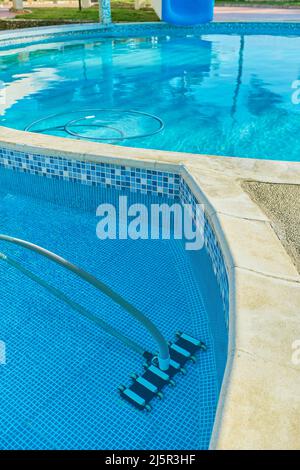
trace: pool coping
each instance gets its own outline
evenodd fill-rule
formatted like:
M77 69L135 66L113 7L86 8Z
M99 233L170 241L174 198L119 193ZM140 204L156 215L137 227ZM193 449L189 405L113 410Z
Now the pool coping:
M142 35L144 37L150 37L154 35L166 35L170 34L183 36L189 34L196 35L215 34L278 34L282 33L289 34L300 34L300 21L289 21L283 22L269 21L265 22L261 21L234 21L230 22L220 21L214 21L209 23L193 26L178 26L172 25L162 22L111 23L110 25L103 25L95 23L74 24L58 25L7 30L0 31L0 48L16 45L25 45L27 37L31 39L30 43L34 44L50 40L55 41L58 37L60 41L69 38L75 39L78 34L84 39L99 34L103 37L129 37Z
M298 430L300 419L300 365L292 364L293 342L300 338L300 277L272 228L270 220L241 188L241 181L252 180L276 183L300 184L300 162L274 161L214 156L122 147L91 142L76 141L76 147L72 141L63 138L36 134L0 127L0 142L4 147L18 151L87 161L91 161L176 172L182 176L199 202L203 203L221 247L229 275L230 295L230 310L228 359L211 441L210 449L300 449L300 438Z

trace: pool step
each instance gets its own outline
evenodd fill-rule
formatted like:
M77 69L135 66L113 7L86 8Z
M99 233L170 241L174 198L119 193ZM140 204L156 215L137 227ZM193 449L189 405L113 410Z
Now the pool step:
M184 366L189 362L195 362L195 354L200 350L205 351L206 347L204 343L182 332L178 332L176 342L169 342L170 354L170 366L167 371L163 371L158 367L157 356L147 353L147 361L144 367L146 371L141 375L131 374L132 384L128 387L121 385L119 389L121 397L138 409L143 410L151 411L151 401L156 397L162 400L164 387L176 385L173 379L179 373L183 374L187 373Z

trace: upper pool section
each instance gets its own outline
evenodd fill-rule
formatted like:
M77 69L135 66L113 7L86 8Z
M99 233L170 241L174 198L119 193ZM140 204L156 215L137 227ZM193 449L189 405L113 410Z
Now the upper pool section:
M299 66L300 24L260 24L212 24L201 27L180 29L164 25L131 25L101 29L95 25L85 31L76 26L72 32L67 28L49 28L36 31L1 34L0 39L0 64L2 85L0 104L0 125L16 129L62 137L133 147L204 154L278 160L300 161L300 71Z

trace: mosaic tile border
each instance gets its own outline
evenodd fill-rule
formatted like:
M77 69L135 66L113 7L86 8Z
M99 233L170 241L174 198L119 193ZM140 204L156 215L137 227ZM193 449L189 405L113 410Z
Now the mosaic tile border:
M5 148L0 148L0 166L8 169L59 180L69 181L92 186L101 186L121 190L127 190L148 195L161 197L165 196L173 199L178 198L184 203L192 205L194 220L196 216L196 204L199 203L182 177L176 173L103 163L95 163L90 161L74 160L61 157L21 152ZM222 298L225 320L228 328L229 304L229 286L227 270L220 246L206 214L204 220L204 243L211 260Z
M143 194L172 197L173 198L179 195L180 176L178 174L141 168L134 168L127 166L119 166L101 163L94 163L90 161L70 160L61 157L47 156L13 151L5 148L0 148L0 166L36 175L44 176L50 178L80 183L93 186L100 185L110 188L119 189L126 189Z
M228 275L226 266L220 245L214 232L210 221L206 213L204 216L204 244L211 260L214 273L218 283L222 300L226 326L229 328L229 286ZM179 197L182 203L191 205L193 209L193 215L195 220L196 206L199 202L196 198L183 178L181 176L180 182Z
M79 39L108 38L166 36L164 35L178 36L211 34L250 35L300 35L300 23L287 22L283 23L275 22L260 23L240 22L215 22L189 27L180 27L161 22L152 23L129 23L104 25L96 24L68 25L34 28L0 33L0 48L10 47L29 44L40 43L59 42Z

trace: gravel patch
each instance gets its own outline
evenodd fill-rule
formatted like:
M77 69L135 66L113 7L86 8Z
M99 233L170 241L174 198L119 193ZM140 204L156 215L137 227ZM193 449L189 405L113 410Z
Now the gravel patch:
M246 181L242 183L243 189L249 194L251 198L264 212L270 220L273 228L288 253L291 257L299 273L300 273L300 185L286 184L268 183L252 181Z

